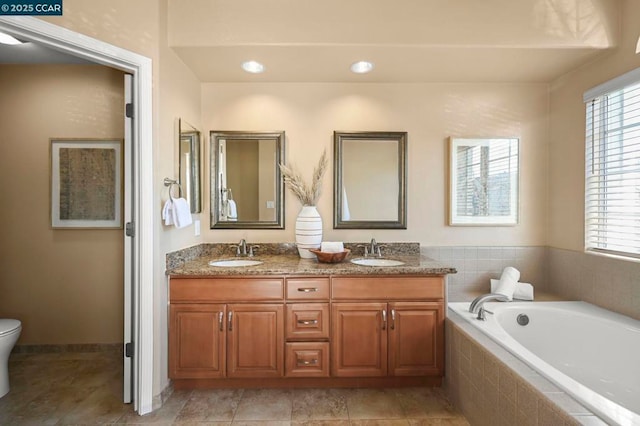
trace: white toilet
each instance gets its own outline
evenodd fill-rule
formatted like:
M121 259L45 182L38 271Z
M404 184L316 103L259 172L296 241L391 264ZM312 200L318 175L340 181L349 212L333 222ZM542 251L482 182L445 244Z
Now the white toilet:
M9 356L14 346L20 335L21 329L21 323L19 320L11 319L0 319L0 398L8 393L10 388L9 383L8 362Z

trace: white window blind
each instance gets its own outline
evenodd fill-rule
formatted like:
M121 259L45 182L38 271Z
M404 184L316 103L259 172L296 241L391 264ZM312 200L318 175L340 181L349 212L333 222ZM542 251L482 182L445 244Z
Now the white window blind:
M611 87L609 91L586 100L586 202L585 206L586 250L624 256L640 258L640 76L633 82L625 81L623 87Z

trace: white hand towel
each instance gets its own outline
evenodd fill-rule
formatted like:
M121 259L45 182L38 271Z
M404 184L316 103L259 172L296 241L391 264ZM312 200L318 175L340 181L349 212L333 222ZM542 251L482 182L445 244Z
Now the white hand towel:
M527 283L517 282L513 295L513 299L532 301L534 300L534 288L531 283ZM496 293L496 289L500 281L497 279L491 279L491 293Z
M320 250L323 252L332 253L340 253L344 251L344 247L343 242L323 242L322 241Z
M164 224L167 226L173 225L174 224L173 219L173 201L174 200L170 199L165 202L165 203L163 207L162 214L162 219L164 220Z
M520 272L516 269L512 267L506 267L503 271L498 284L495 289L495 293L505 295L511 302L517 284L520 277Z
M173 217L174 223L177 228L183 228L192 224L192 218L189 205L186 199L182 198L178 198L173 200L173 210L174 214Z
M227 220L230 221L237 221L237 209L236 202L233 200L228 200L227 203Z

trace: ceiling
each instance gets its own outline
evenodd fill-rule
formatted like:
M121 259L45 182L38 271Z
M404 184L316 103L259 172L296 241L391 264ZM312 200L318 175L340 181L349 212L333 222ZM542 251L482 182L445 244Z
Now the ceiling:
M550 82L615 47L619 39L620 5L619 0L451 0L324 0L320 2L309 0L186 0L169 0L168 19L168 44L202 82L525 82ZM349 66L360 59L375 63L375 69L370 74L358 75L349 72ZM239 66L245 60L257 60L265 65L266 71L257 75L244 72Z
M616 0L451 0L324 0L320 2L308 0L169 0L167 29L169 46L202 82L450 82L543 83L550 82L615 47L619 40L620 2ZM12 46L0 45L0 63L88 63L84 60L32 43ZM361 75L350 73L349 66L360 59L375 63L372 73ZM248 74L239 67L245 60L258 60L267 68L263 74Z

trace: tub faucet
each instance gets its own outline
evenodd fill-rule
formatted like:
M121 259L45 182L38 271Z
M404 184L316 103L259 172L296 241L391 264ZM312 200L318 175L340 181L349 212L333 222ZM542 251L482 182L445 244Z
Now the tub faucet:
M508 301L508 297L501 294L493 293L483 294L483 295L479 296L472 301L469 307L469 312L476 314L480 311L484 309L483 306L485 302L492 301L501 301L505 302ZM482 319L483 315L479 315L477 319Z

